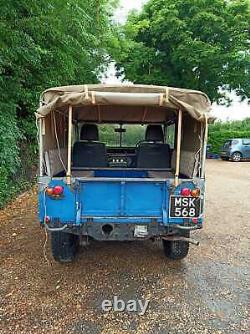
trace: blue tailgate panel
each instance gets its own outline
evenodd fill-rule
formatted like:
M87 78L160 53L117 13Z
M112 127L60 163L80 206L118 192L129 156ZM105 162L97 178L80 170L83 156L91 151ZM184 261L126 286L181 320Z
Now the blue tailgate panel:
M163 185L158 183L159 184L151 183L127 183L125 187L125 204L126 214L129 216L137 215L135 216L162 216L163 194Z
M107 181L101 182L89 181L80 182L80 194L79 192L81 207L81 217L103 217L107 216L116 217L131 217L135 216L140 217L162 217L163 209L166 209L166 184L157 182L115 181Z
M80 198L82 209L82 215L89 216L101 216L106 215L111 216L115 216L119 210L120 206L120 189L119 184L113 183L110 184L106 182L88 182L84 183L81 183L80 192Z

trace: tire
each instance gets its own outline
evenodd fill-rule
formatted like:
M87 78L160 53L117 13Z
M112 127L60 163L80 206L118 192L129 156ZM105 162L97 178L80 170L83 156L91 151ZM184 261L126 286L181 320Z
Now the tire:
M236 162L240 162L242 158L242 154L239 152L234 152L231 157L232 161Z
M51 247L52 255L55 261L63 263L69 262L73 261L76 255L78 248L79 242L79 238L75 235L70 233L60 232L51 232Z
M180 260L184 258L188 255L189 249L189 243L185 241L178 241L180 240L172 241L162 239L163 247L165 256L170 259L175 260ZM189 233L188 235L186 234L185 236L189 236Z

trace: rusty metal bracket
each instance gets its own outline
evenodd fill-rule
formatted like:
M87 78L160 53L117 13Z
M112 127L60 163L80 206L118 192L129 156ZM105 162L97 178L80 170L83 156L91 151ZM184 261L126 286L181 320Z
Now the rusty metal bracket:
M182 230L195 230L200 229L202 228L198 225L192 226L186 226L180 225L176 224L178 225L174 225L174 228Z
M197 246L199 246L199 241L198 241L194 239L182 236L166 236L162 237L162 239L170 241L183 241L188 242Z

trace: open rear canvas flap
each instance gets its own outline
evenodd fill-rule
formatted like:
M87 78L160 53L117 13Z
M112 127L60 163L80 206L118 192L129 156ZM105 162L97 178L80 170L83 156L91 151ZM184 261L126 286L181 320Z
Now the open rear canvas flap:
M210 115L211 105L210 101L206 94L198 91L168 87L158 86L132 85L100 85L81 85L57 87L46 90L41 97L41 104L37 112L37 117L44 117L54 111L67 111L69 105L73 106L77 119L82 121L109 122L163 122L168 119L167 114L172 114L181 109L185 112L189 113L191 117L201 122L205 122L205 119L213 119Z

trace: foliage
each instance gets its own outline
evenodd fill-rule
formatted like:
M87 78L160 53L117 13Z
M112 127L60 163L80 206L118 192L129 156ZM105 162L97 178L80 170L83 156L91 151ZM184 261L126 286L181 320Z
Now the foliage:
M214 124L210 124L209 127L208 144L212 144L210 151L214 153L219 153L221 148L226 140L234 138L250 138L250 117L242 121L220 122L215 122ZM145 138L145 131L146 125L125 125L124 128L126 128L126 132L122 133L122 146L129 146L133 147ZM108 146L119 146L119 133L113 131L120 126L112 125L101 125L100 123L99 127L100 137L100 141L104 142ZM175 126L169 126L167 132L167 141L173 149L173 145L175 138Z
M141 13L132 12L124 26L120 28L110 47L110 52L117 63L118 74L135 83L154 84L190 88L205 91L212 100L222 104L230 102L225 91L234 90L243 99L250 98L249 68L250 64L249 43L249 27L250 17L248 0L149 0L144 6Z
M0 173L0 206L5 202L7 190L11 189L10 184L18 182L18 171L23 168L20 147L27 145L26 150L33 153L29 156L34 157L36 134L34 113L38 104L40 93L47 87L82 83L97 82L99 74L105 67L108 60L105 49L107 42L110 37L110 15L114 1L104 0L91 0L87 1L77 0L42 0L38 1L18 0L6 1L0 0L1 13L0 30Z
M212 145L210 151L214 153L219 153L221 148L226 140L228 139L237 138L250 138L250 118L249 118L242 121L235 121L223 123L224 122L216 122L216 123L209 126L209 132L208 143Z
M126 125L123 127L126 131L122 133L122 146L133 147L145 138L145 124L144 126L140 125ZM100 139L100 141L104 142L107 146L119 146L120 142L120 134L117 132L115 132L115 128L119 128L119 125L113 125L109 124L111 125L99 125Z

